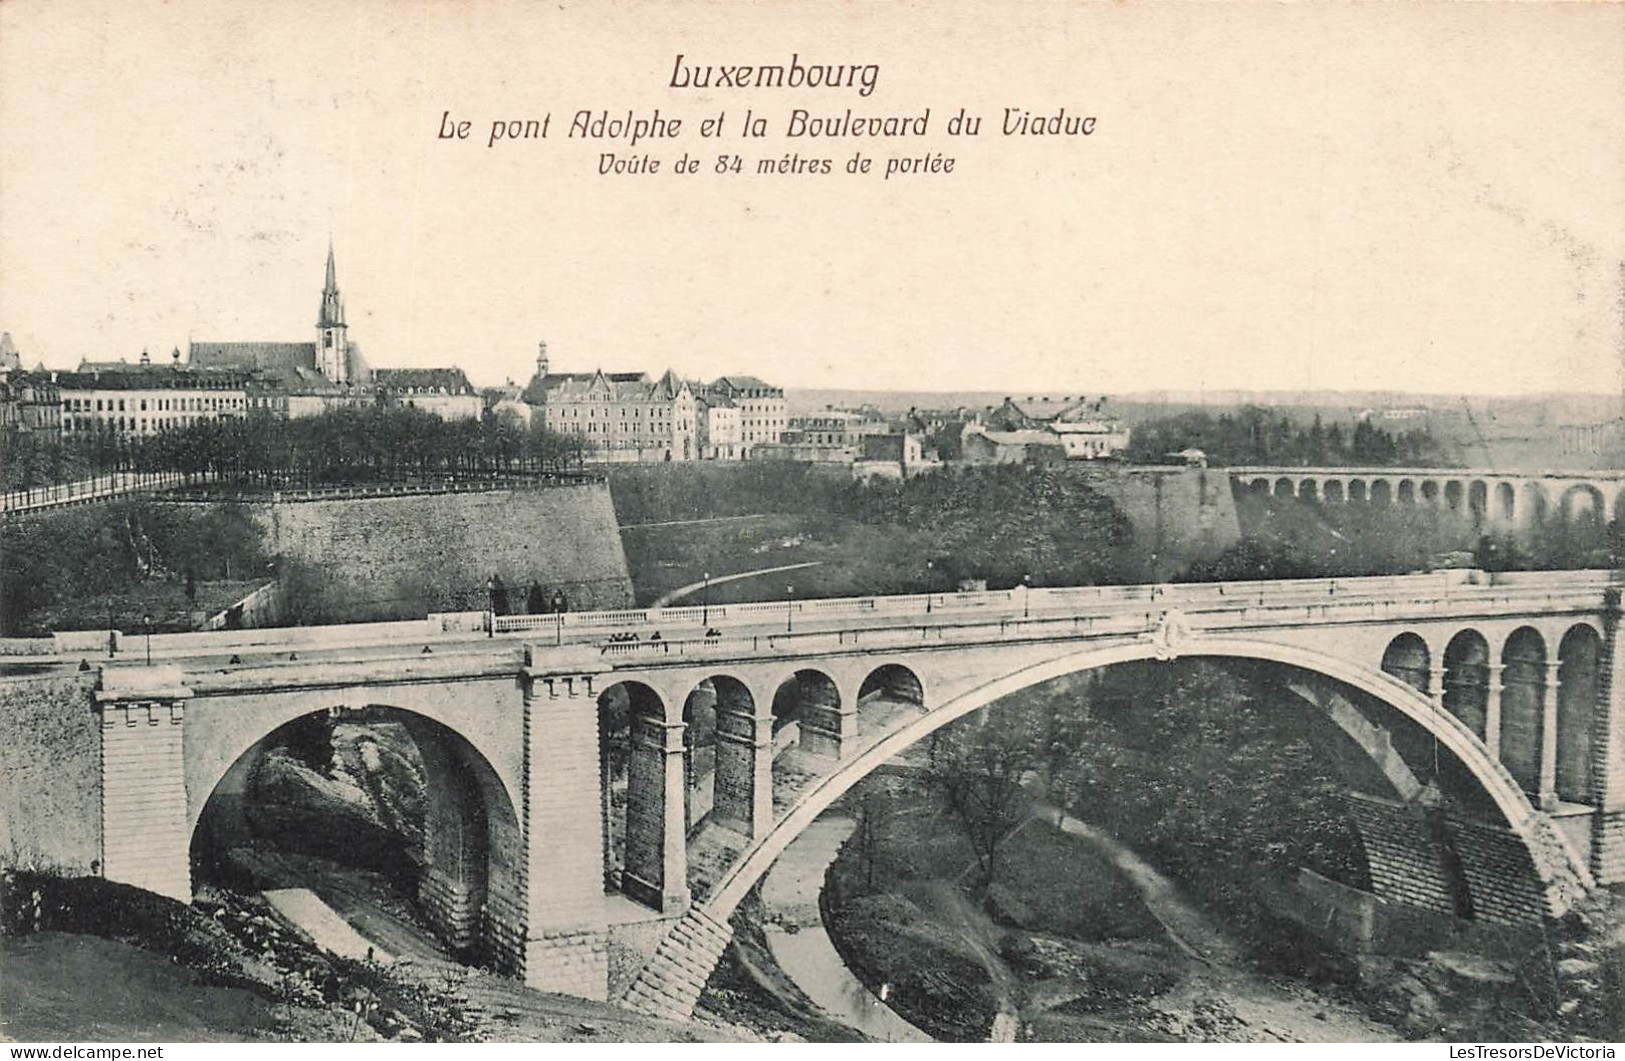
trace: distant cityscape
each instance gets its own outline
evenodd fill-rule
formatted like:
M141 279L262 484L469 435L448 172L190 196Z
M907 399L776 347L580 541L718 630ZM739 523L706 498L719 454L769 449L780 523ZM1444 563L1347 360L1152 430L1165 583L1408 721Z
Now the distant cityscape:
M268 416L299 419L338 410L380 406L413 408L449 421L500 418L580 440L585 461L611 463L772 460L851 466L858 477L914 475L944 463L935 441L947 429L955 433L952 458L975 464L1110 459L1127 449L1130 429L1103 412L1104 400L1032 398L981 409L912 410L898 418L870 404L791 417L783 388L750 374L728 375L709 381L685 379L669 368L657 378L638 370L555 371L545 339L539 342L534 374L525 386L475 387L462 367L373 368L350 333L331 245L312 341L191 341L156 359L145 349L136 360L83 360L74 371L27 370L8 332L0 336L0 429L76 441L143 439L210 420Z
M793 415L784 388L752 374L723 375L709 382L685 378L669 368L657 377L640 370L557 371L545 340L538 343L534 374L527 383L477 388L461 366L373 368L349 332L334 252L330 245L312 341L192 341L156 358L144 349L136 360L83 360L74 371L27 369L8 332L0 335L0 434L75 443L128 443L211 420L271 416L298 420L336 410L387 407L415 409L447 421L497 419L569 438L588 463L616 463L771 460L849 467L856 477L907 477L952 463L974 465L1115 460L1129 449L1133 428L1106 396L1005 396L1002 402L885 410L873 401L829 402ZM1625 443L1625 422L1616 417L1598 422L1544 424L1545 448L1561 459L1595 462L1619 452ZM1425 427L1442 412L1426 403L1349 408L1350 419L1400 428ZM1172 463L1203 464L1203 451L1188 449L1158 455ZM1460 407L1476 441L1490 446L1465 401Z

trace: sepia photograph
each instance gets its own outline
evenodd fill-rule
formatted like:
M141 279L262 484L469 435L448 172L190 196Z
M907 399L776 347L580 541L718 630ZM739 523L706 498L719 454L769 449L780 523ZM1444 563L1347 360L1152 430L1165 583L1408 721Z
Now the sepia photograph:
M352 1044L708 1043L1297 1044L1426 1043L1437 1057L1614 1058L1625 1012L1625 3L658 0L0 0L0 1039L11 1058L182 1058L244 1042L287 1053Z

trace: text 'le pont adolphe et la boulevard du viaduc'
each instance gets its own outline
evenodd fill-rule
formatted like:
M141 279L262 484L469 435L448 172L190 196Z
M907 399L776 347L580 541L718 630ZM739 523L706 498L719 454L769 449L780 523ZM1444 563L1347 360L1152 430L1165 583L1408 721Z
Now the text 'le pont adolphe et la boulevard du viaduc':
M705 172L721 175L876 175L885 178L952 174L958 160L951 145L982 138L1076 141L1095 135L1097 118L1066 107L1005 106L985 115L959 107L947 112L926 107L887 114L886 109L808 103L764 113L756 106L722 107L693 114L676 113L658 106L647 109L584 108L560 113L557 123L553 112L472 119L443 108L436 137L439 141L484 143L486 150L501 150L562 139L597 148L596 172L601 175L693 175ZM807 63L795 52L787 63L723 65L693 63L678 53L666 89L701 93L711 102L737 90L780 89L822 93L843 90L868 100L880 82L880 64ZM933 145L932 137L946 138L948 150Z

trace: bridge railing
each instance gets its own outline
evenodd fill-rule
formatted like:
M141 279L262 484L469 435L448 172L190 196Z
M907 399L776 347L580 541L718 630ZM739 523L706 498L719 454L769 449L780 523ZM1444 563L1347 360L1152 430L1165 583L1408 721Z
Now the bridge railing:
M189 477L179 472L117 472L94 478L9 491L0 495L0 514L16 514L65 506L141 492L170 489L207 478L213 473L198 473Z
M504 635L612 648L615 655L682 652L685 641L710 647L751 630L751 640L818 634L837 638L870 637L883 630L928 631L1044 620L1072 623L1077 631L1115 630L1117 621L1144 624L1175 608L1202 625L1211 621L1237 625L1347 618L1396 620L1462 613L1463 608L1498 610L1598 607L1606 586L1625 586L1625 575L1609 571L1500 574L1458 570L1410 576L1258 582L1058 588L769 602L541 615L492 616L481 612L435 614L424 619L393 622L152 635L153 651L171 656L341 647ZM54 640L55 655L88 655L107 650L108 631L60 633ZM40 655L41 639L4 648L14 655ZM636 636L624 641L607 640L617 634Z
M845 618L875 620L890 617L950 616L977 613L1034 616L1141 607L1198 610L1205 606L1232 611L1249 608L1310 610L1331 602L1346 603L1402 601L1410 614L1419 610L1416 601L1431 601L1431 611L1446 611L1470 599L1486 605L1505 605L1517 598L1547 600L1553 591L1599 591L1612 577L1606 572L1573 572L1503 575L1465 569L1413 575L1323 579L1046 588L874 597L757 602L542 615L499 616L491 620L493 633L506 634L600 629L642 633L671 629L760 625L783 618L792 627L796 620L822 622Z

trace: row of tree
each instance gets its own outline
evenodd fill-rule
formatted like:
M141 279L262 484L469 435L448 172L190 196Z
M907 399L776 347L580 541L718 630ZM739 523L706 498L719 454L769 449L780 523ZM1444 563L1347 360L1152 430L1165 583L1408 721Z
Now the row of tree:
M0 435L0 467L4 467L7 490L125 472L177 472L190 476L214 476L234 483L284 486L580 471L585 454L584 440L507 416L448 420L412 407L379 406L330 410L318 416L292 419L266 415L201 421L148 436L125 436L106 431L69 439L39 432Z
M1439 466L1454 463L1448 447L1425 427L1393 433L1362 419L1349 430L1339 423L1325 425L1318 412L1306 427L1291 417L1264 407L1248 406L1233 414L1195 411L1149 421L1135 426L1125 458L1135 464L1166 464L1172 455L1190 449L1201 449L1214 465L1374 466Z

